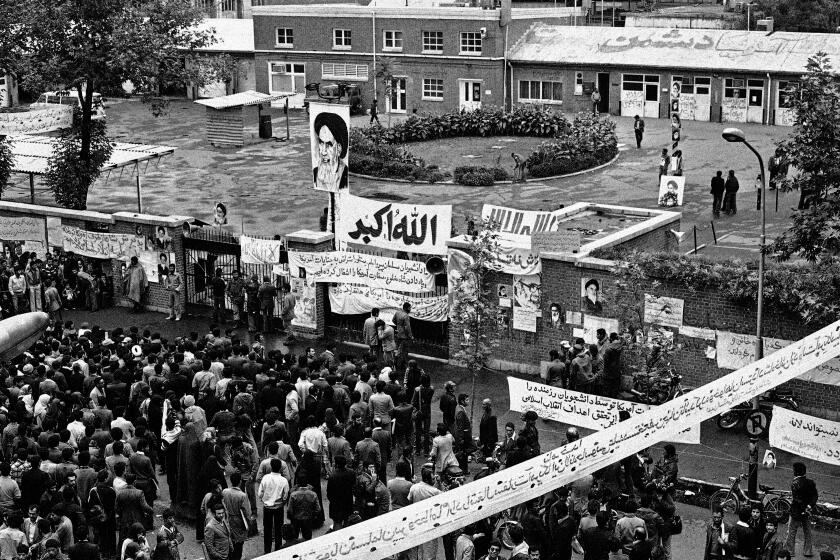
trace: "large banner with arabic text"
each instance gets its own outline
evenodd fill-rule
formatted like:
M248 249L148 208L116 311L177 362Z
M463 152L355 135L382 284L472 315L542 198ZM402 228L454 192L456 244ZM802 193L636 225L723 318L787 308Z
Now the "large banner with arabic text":
M455 530L545 494L623 459L656 443L673 437L687 426L696 425L749 399L792 379L840 355L840 320L758 361L713 381L662 405L573 442L483 478L445 492L433 499L423 500L363 522L260 557L275 560L381 560L443 536Z
M601 430L619 422L619 411L626 410L633 416L641 414L652 408L648 405L573 391L541 383L508 377L510 401L510 411L525 412L532 410L538 414L541 419L557 421L589 429ZM684 430L668 440L678 443L700 444L700 425L695 425Z
M128 259L133 256L139 256L145 249L144 238L128 234L119 234L92 232L69 226L62 226L63 244L64 250L85 256L104 259L111 258Z
M333 252L289 252L289 270L292 277L311 278L316 282L345 283L363 284L369 287L416 293L434 290L434 276L428 272L424 262L390 258L351 252L331 251ZM283 274L282 270L275 270L275 274Z
M11 241L39 241L43 242L45 237L45 219L32 217L18 217L0 216L0 240Z
M256 238L245 235L241 235L239 240L241 251L241 262L248 264L275 264L279 263L280 257L280 253L284 248L283 240L266 239Z
M822 462L840 466L840 423L814 417L780 407L774 405L772 415L772 421L770 425L769 442L772 447L792 453L798 456Z
M561 209L553 211L541 211L521 210L513 208L484 204L481 213L482 219L490 219L494 224L499 232L502 239L507 239L530 247L531 239L534 233L558 231L562 220L562 215L569 210Z
M412 319L435 322L443 322L448 320L448 296L415 297L379 288L371 288L367 286L344 284L329 287L330 308L333 313L348 315L363 314L368 313L375 307L389 315L402 307L404 303L410 303Z
M340 222L337 226L337 240L341 243L353 243L392 250L426 254L445 255L447 251L446 241L451 235L452 205L421 205L401 204L367 199L346 193L342 193L338 200L341 206L339 214Z

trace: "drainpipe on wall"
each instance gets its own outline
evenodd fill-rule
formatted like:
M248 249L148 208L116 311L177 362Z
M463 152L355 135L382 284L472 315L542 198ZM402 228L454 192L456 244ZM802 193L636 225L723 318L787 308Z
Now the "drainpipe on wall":
M764 123L762 123L766 125L773 124L770 121L770 117L771 89L771 83L772 85L770 73L766 73L767 81L767 89L765 97L765 108Z
M376 66L376 45L377 43L376 28L375 11L372 11L372 56L373 64L372 68L373 74L372 78L373 80L373 87L374 99L377 99L377 89Z
M503 86L503 102L506 107L507 105L508 96L509 88L508 90L507 71L508 64L507 57L508 35L509 26L505 26L504 44L503 53L503 75L504 79ZM512 98L511 100L510 106L512 109Z

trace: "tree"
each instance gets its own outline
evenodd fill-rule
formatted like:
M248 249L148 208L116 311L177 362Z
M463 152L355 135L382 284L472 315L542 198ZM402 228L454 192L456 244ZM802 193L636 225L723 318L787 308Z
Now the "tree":
M25 87L30 90L53 89L58 86L76 90L81 101L80 122L74 133L78 136L78 163L90 171L94 161L102 157L93 150L94 136L101 131L92 122L94 91L114 91L128 80L158 112L162 102L158 93L164 88L196 78L190 70L189 59L197 56L195 51L214 42L213 31L199 28L203 13L190 1L165 0L28 0L20 14L20 24L26 47L26 55L21 60L19 74ZM89 185L74 178L71 183L83 191L70 198L84 207ZM85 173L85 178L95 177L95 173Z
M805 202L804 207L793 214L792 224L785 233L775 240L771 248L782 261L796 255L811 261L827 261L840 254L840 84L825 53L821 52L810 58L806 66L807 72L790 93L792 108L795 113L794 129L788 137L777 144L782 156L798 172L778 181L777 186L785 191L800 190Z
M824 32L834 33L840 25L840 4L835 0L759 0L758 5L755 11L763 11L766 17L772 17L774 21L774 30L781 31Z
M466 251L472 259L461 273L461 278L456 279L453 290L453 302L451 314L452 327L462 331L461 349L454 356L456 362L463 365L470 371L472 379L470 416L472 421L475 402L475 388L476 378L486 366L493 349L499 345L500 331L498 320L498 307L491 296L486 280L488 275L493 269L499 250L498 232L492 228L489 219L483 220L467 217L468 223L481 223L480 229L470 231L467 236L468 244Z
M386 108L391 108L390 99L395 90L394 83L396 75L400 72L400 64L397 60L390 58L380 58L377 62L375 75L375 79L381 80L386 101ZM388 109L388 125L390 128L391 122L391 111Z

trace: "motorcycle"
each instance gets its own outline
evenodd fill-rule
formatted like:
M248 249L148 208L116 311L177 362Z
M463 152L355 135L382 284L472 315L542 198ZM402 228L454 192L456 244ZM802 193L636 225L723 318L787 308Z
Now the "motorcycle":
M769 428L769 424L772 418L772 409L774 405L794 411L798 411L798 404L792 392L785 390L772 389L759 396L759 404L758 409L754 409L751 401L745 401L733 408L717 416L716 421L719 428L727 430L737 428L743 421L746 432L752 436L762 436Z
M664 371L654 371L647 373L640 373L635 375L633 382L633 387L630 391L636 401L644 404L655 405L659 405L664 403L684 394L685 391L681 384L682 376L670 368Z

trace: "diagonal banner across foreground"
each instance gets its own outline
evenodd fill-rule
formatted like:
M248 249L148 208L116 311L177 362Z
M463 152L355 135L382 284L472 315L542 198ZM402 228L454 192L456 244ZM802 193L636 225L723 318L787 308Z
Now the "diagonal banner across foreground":
M812 369L840 354L840 320L766 357L647 412L485 478L367 521L261 557L265 559L292 560L378 560L406 550L569 483L667 438L672 437L687 425L695 425Z

